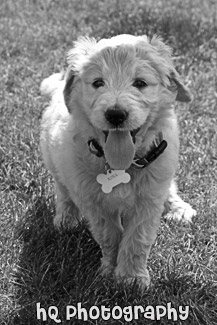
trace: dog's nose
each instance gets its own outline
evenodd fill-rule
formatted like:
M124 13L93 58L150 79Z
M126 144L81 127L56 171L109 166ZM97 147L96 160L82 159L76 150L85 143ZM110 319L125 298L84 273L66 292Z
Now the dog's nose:
M112 125L116 126L116 127L120 125L126 120L128 116L128 112L124 111L126 110L116 109L108 109L105 113L105 117Z

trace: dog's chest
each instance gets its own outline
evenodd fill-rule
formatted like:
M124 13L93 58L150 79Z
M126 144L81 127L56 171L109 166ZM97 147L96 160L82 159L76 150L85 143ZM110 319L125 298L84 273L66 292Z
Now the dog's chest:
M120 184L114 187L110 193L103 193L101 189L100 192L100 196L103 203L103 206L110 210L115 210L119 209L119 210L123 209L128 209L134 206L135 202L135 194L133 190L133 187L131 183L127 183L129 184Z
M136 194L134 190L134 180L128 172L115 170L108 170L97 174L94 181L97 187L97 199L100 204L101 201L103 206L110 210L124 208L122 209L128 208L133 206L135 202L135 198Z

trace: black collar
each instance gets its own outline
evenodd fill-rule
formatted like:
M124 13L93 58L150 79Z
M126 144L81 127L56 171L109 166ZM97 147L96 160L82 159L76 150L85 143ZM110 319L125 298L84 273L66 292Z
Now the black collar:
M149 150L143 157L137 157L136 155L133 161L132 166L139 168L145 168L155 160L163 153L167 146L167 141L163 139L163 135L160 131L154 140ZM104 156L104 152L102 147L99 144L96 139L93 138L88 141L88 144L90 152L98 157L100 157Z

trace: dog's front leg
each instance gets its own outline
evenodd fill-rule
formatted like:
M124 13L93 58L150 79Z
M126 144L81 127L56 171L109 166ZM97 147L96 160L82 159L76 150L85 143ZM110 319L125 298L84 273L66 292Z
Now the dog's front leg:
M91 218L90 221L91 230L95 240L99 245L102 251L102 255L100 272L104 275L108 275L113 272L117 264L117 258L118 250L121 239L122 234L122 230L121 225L118 224L118 218L113 218L110 216L102 216L101 214L100 218Z
M147 269L147 261L150 251L151 247L154 242L156 238L157 230L159 226L160 222L160 218L163 208L163 201L161 205L157 207L151 202L145 206L145 205L134 211L134 215L130 215L125 219L123 220L124 230L121 243L120 243L118 255L117 260L117 266L115 270L117 278L121 277L125 278L130 282L136 278L142 285L149 286L150 280L149 273Z

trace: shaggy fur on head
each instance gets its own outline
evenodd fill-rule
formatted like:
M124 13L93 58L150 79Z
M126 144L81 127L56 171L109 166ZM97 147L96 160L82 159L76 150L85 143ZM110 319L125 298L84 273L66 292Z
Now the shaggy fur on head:
M93 236L100 246L103 254L101 270L105 275L113 271L117 278L125 278L129 280L136 278L143 284L149 284L149 274L147 268L147 260L152 244L154 243L162 214L170 210L170 217L190 221L195 211L176 194L176 188L173 180L178 162L179 142L176 116L172 105L176 100L186 102L192 100L189 91L183 84L172 62L171 49L159 38L155 36L150 40L145 36L120 35L109 39L103 39L97 42L94 38L83 37L78 39L68 54L68 69L65 74L55 74L44 80L41 86L41 92L52 97L50 106L43 113L41 129L41 146L45 164L55 179L57 200L56 207L55 225L74 225L82 215L88 220ZM131 179L128 183L121 183L115 186L110 193L104 193L96 179L99 174L106 174L106 168L117 170L125 170ZM147 167L138 169L133 164L134 157L143 157L150 149L159 133L163 133L163 138L167 143L167 149ZM105 154L99 158L89 150L88 140L95 139Z

